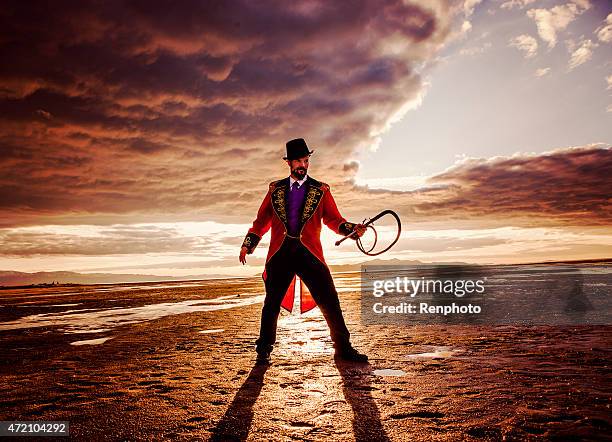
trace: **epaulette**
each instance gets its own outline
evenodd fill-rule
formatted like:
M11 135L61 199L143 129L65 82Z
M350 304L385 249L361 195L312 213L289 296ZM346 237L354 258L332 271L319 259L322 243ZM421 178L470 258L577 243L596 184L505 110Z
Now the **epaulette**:
M317 180L311 177L309 177L309 178L310 185L314 185L312 186L319 188L324 191L329 191L330 187L329 185L323 182Z
M281 184L281 182L285 179L282 179L274 181L269 184L269 189L272 190L276 188L277 186Z

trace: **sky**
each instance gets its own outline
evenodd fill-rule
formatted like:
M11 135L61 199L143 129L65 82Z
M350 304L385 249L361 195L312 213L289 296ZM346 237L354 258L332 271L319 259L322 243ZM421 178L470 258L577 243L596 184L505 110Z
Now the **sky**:
M401 241L382 257L437 262L510 263L611 257L612 242L610 190L612 185L612 8L607 1L470 0L430 1L148 2L8 2L1 12L0 53L4 62L0 73L0 270L129 273L176 276L199 275L252 275L261 273L270 236L265 236L245 267L237 263L240 246L271 181L289 175L283 158L285 141L302 136L314 150L309 175L329 184L343 216L356 222L389 208L402 217ZM335 234L325 229L321 241L329 264L359 263L366 260L350 242L334 248ZM393 227L381 224L381 243L393 237Z

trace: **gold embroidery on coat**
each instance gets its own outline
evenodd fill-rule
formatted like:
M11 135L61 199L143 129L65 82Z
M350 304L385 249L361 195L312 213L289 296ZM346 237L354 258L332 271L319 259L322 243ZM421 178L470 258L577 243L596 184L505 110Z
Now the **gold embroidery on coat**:
M306 198L301 220L303 226L306 222L312 215L317 208L323 194L321 190L313 186L311 186L308 191Z
M275 211L283 223L287 224L287 217L285 205L285 190L283 187L279 187L273 192L272 197L272 204Z

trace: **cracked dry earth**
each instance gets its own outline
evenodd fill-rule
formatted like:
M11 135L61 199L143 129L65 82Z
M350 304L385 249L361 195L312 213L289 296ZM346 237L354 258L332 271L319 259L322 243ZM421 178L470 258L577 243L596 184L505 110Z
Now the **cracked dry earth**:
M283 315L279 322L279 337L270 366L254 367L254 342L258 333L262 283L255 278L181 287L144 286L136 288L123 285L101 293L88 288L15 290L1 292L0 339L0 420L69 420L71 436L79 440L324 440L328 441L485 440L600 440L610 435L610 327L365 326L359 322L359 292L341 290L341 302L356 347L370 355L370 364L335 363L325 322L317 309L305 315Z

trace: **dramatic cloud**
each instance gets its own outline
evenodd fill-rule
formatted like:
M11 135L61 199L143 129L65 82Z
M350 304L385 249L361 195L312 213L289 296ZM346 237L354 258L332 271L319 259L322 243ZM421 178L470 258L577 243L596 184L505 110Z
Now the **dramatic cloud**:
M569 63L569 70L573 69L582 64L586 62L592 58L593 51L598 45L590 40L584 40L577 45L569 44L569 48L571 56Z
M132 214L157 217L200 219L213 215L236 216L255 205L266 182L285 172L281 159L285 140L303 135L315 149L320 173L332 182L341 183L354 169L342 170L356 151L370 147L389 122L421 98L423 82L414 67L428 61L448 38L456 6L445 2L361 1L347 7L345 3L316 1L290 2L133 2L5 2L1 13L0 54L4 62L0 71L0 206L4 226L47 223L60 216L64 222L79 222L77 218Z
M518 49L524 53L525 58L532 58L537 54L538 46L537 40L533 37L527 34L523 34L518 36L511 39L508 46L514 47Z
M463 20L460 27L455 31L450 36L449 40L453 40L465 38L472 28L472 24L469 20L473 14L476 6L482 2L482 0L465 0L457 5L455 5L451 1L449 5L454 5L453 9L455 10L455 15L459 15L462 14L458 11L462 9L463 14Z
M423 187L413 191L374 189L363 186L338 186L336 196L343 213L351 219L357 220L387 208L397 211L412 231L420 226L437 225L473 228L477 226L568 227L606 227L612 223L612 199L609 194L612 172L612 147L596 145L556 150L545 154L519 154L509 157L496 157L488 159L465 158L444 172L429 178ZM51 255L78 255L85 256L163 254L177 255L192 254L214 258L217 265L236 265L235 252L243 237L247 225L208 223L175 223L177 224L92 226L44 226L0 229L0 242L4 245L0 255L25 257ZM422 251L451 250L439 243L424 249L427 234L420 243L404 241L409 249ZM253 218L258 202L244 206L245 220ZM260 248L263 254L270 237L265 237ZM150 267L171 266L163 262ZM451 247L461 247L459 242ZM182 266L189 267L189 261Z
M164 262L137 261L133 264L186 267L216 258L227 264L236 264L235 252L271 181L285 176L284 142L303 135L313 150L311 174L330 184L342 213L354 221L391 207L412 224L425 228L428 223L481 226L601 226L610 225L610 146L598 145L564 149L540 155L466 159L428 180L424 175L390 178L379 172L379 190L353 184L368 149L376 145L389 125L422 100L425 88L420 72L426 72L442 47L461 30L468 32L479 1L359 1L351 4L319 1L281 2L146 2L136 0L121 2L5 2L1 10L0 53L4 62L0 69L0 257L37 263L41 256L80 256L92 266L104 266L116 256L158 254L193 254L185 264L176 257L164 257ZM538 24L538 34L552 47L571 21L589 7L588 3L575 2L527 12ZM184 221L234 223L231 231L216 230L214 235L180 230ZM462 241L461 233L451 245L412 244L422 252L462 250L470 245ZM492 48L492 43L475 40L473 48L462 48L463 54L479 54ZM529 55L539 49L534 37L515 46ZM474 243L474 247L504 247L496 238ZM513 35L531 32L523 28L503 37L503 43ZM409 150L396 156L398 162L409 160ZM443 123L432 122L431 131L444 130ZM394 181L394 190L385 189L385 180ZM513 6L524 7L530 2L522 0ZM452 85L464 87L459 76ZM597 38L608 35L600 27Z
M612 148L608 146L587 146L559 150L539 155L517 155L510 157L496 157L489 159L465 159L445 172L430 179L430 184L444 187L425 192L431 200L416 205L414 211L435 215L488 218L504 216L529 219L532 225L609 225L612 221L612 201L609 190L612 184Z
M612 12L607 17L605 21L601 26L597 28L596 33L597 37L603 42L607 43L612 42Z
M503 9L512 9L516 7L520 9L522 9L528 5L533 3L536 1L534 0L509 0L502 3L500 7Z
M549 226L606 226L612 223L612 204L609 192L612 182L612 150L610 146L595 145L555 150L544 154L519 154L509 157L496 157L488 159L468 158L462 160L444 172L429 178L424 188L408 192L371 189L366 186L357 186L351 200L351 194L343 195L341 200L351 208L359 208L361 213L375 213L379 209L392 207L412 223L424 223L436 221L488 224L494 225Z
M541 38L548 43L549 48L553 48L557 42L557 34L561 31L565 30L570 23L575 20L575 18L591 7L589 1L573 1L575 2L555 6L550 9L531 9L527 11L527 16L533 19L536 23L538 32Z
M208 247L220 241L220 237L200 236L186 236L175 228L152 226L125 225L96 228L89 226L76 226L69 228L60 228L51 226L46 228L32 228L0 229L0 241L3 245L0 255L9 256L56 255L82 255L89 256L158 253L183 252L187 249L191 252L204 251Z
M360 164L358 161L353 160L344 164L343 169L345 171L350 172L354 174L359 170Z
M464 3L464 13L466 17L468 17L472 15L477 5L481 3L483 1L481 0L465 0Z

